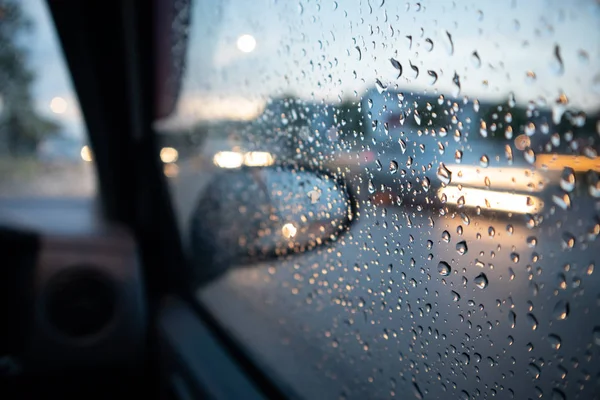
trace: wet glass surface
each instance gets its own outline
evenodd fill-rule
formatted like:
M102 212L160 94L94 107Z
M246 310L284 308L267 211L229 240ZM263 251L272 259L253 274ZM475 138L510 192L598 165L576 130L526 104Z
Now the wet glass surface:
M443 4L381 1L260 1L251 3L233 0L216 4L198 1L190 11L189 47L182 94L175 115L157 123L165 144L179 150L175 173L169 178L184 237L190 232L190 214L215 174L284 165L299 172L322 170L346 183L353 197L355 222L331 241L308 251L300 251L229 270L197 293L199 298L274 378L304 398L515 398L588 399L600 392L600 301L597 238L600 233L600 74L600 6L596 1L458 2ZM239 215L239 207L230 207L231 219Z

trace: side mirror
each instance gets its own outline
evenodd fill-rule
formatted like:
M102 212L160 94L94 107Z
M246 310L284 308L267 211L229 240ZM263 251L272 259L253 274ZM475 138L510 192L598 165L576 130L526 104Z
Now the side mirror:
M212 179L201 196L192 215L191 228L191 253L200 270L199 275L204 279L212 277L235 265L242 265L275 258L283 255L308 251L327 242L336 240L350 225L354 217L353 203L347 187L329 174L279 166L259 168L246 168L234 170L221 170Z

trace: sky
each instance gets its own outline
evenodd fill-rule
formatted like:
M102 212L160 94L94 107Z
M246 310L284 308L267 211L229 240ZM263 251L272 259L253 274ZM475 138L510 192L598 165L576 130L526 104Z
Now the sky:
M186 73L177 116L179 120L217 119L221 117L245 118L260 110L267 98L289 92L311 101L335 102L342 98L358 98L378 80L385 86L396 90L448 94L458 94L454 76L458 76L461 96L480 99L506 99L511 91L519 104L544 101L550 107L562 93L567 95L571 108L587 111L600 109L600 3L594 0L576 0L569 2L554 0L533 0L400 2L387 0L290 1L278 0L224 0L215 6L213 2L194 2ZM236 47L237 38L245 34L256 38L256 50L246 53ZM402 67L402 75L398 78L399 71L389 59L395 59ZM411 64L419 70L418 77Z
M23 10L32 23L32 30L22 38L22 45L26 48L28 53L27 59L28 67L35 73L36 78L32 88L32 93L37 111L60 123L63 135L81 138L85 138L85 127L68 70L53 23L45 2L41 0L21 0ZM53 112L51 108L52 100L57 97L64 99L66 106L55 108L60 114Z
M223 0L219 2L195 0L193 4L186 69L177 110L169 120L175 125L188 125L204 120L253 118L262 110L267 99L289 93L314 102L333 102L349 98L358 101L368 88L373 88L378 80L388 89L438 94L457 94L473 99L506 99L511 91L520 105L535 101L550 107L562 93L566 95L571 108L588 112L600 109L600 3L596 0L531 0L402 2L387 0L254 0ZM40 0L25 0L21 3L35 26L25 42L29 52L28 63L38 73L33 89L37 109L63 123L65 134L82 137L85 129L56 34L45 3ZM241 51L236 43L243 34L255 38L256 46L251 52ZM55 96L66 100L67 107L58 115L49 106ZM403 69L399 78L398 64Z

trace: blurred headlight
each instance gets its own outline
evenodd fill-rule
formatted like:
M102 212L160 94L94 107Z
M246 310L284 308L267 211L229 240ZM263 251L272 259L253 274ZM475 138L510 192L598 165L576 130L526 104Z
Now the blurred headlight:
M172 163L177 161L178 159L178 151L175 149L171 147L165 147L161 149L160 153L160 157L163 163Z
M266 166L271 166L274 162L273 156L267 152L253 151L255 152L247 152L244 156L244 164L249 167Z
M239 168L243 165L244 161L244 156L242 153L230 151L223 151L216 153L213 157L213 163L217 166L221 168L232 169Z
M483 209L487 209L524 214L529 213L539 213L543 208L543 201L537 197L498 191L462 187L462 190L455 186L449 186L438 190L437 195L444 203L457 205L460 207L480 207Z
M81 159L87 162L91 162L92 160L92 154L91 150L89 146L85 145L86 146L83 146L80 152Z

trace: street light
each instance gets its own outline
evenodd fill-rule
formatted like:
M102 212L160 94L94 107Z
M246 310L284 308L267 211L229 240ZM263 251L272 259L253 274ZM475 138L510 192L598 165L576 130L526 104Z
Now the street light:
M256 40L253 36L248 34L245 34L240 36L237 40L237 46L239 50L245 53L249 53L253 51L256 47L257 42L256 41Z
M67 102L64 98L60 97L55 97L51 100L50 105L50 110L56 114L61 114L65 113L68 107L68 103Z

